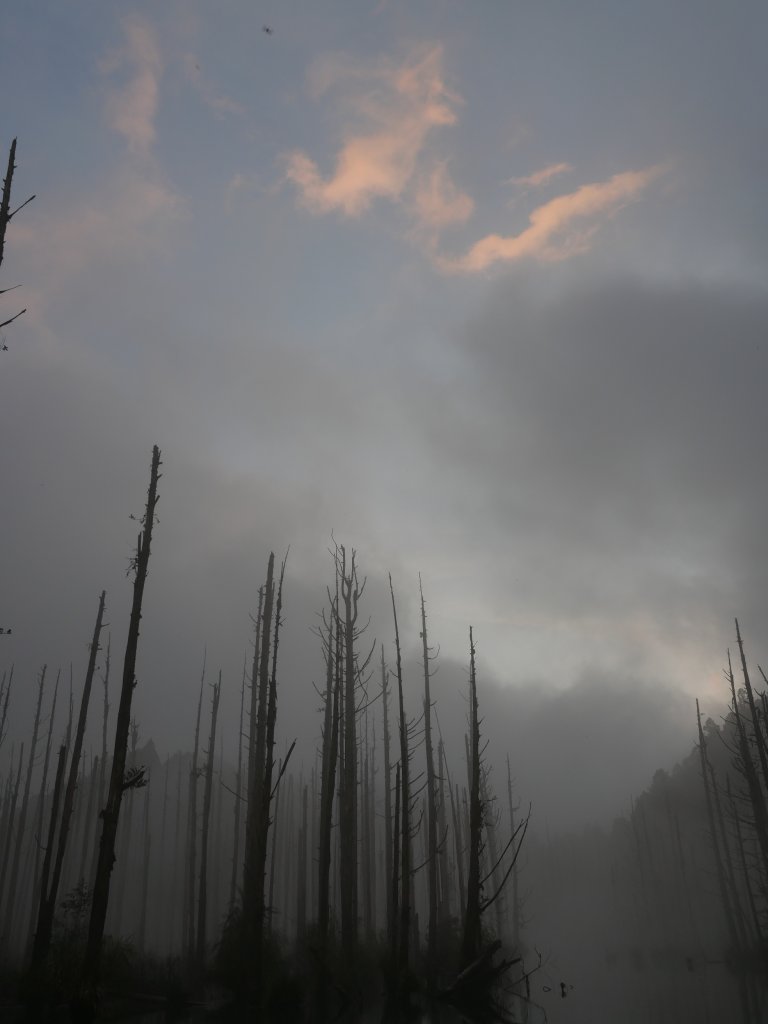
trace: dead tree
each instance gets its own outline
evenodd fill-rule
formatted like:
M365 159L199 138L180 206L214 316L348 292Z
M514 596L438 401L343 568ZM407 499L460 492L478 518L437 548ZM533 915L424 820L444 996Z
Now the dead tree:
M421 616L421 632L424 685L424 731L427 783L426 800L428 852L427 861L428 903L429 920L428 925L428 970L431 976L435 967L438 915L438 847L437 824L437 793L431 725L430 662L437 656L432 653L428 643L425 605L421 577L419 577Z
M235 907L237 891L237 884L239 861L239 849L242 795L242 753L245 687L246 679L246 667L244 662L242 679L238 739L238 755L235 792L234 821L233 852L228 909L229 915L233 914Z
M138 932L138 948L143 954L146 950L146 941L149 885L151 849L150 815L151 793L151 787L149 784L145 787L144 802L143 831L143 848L142 879L140 913Z
M188 790L187 845L185 860L185 949L189 966L193 963L196 948L195 935L195 893L197 878L197 865L196 861L197 845L197 791L200 724L206 665L206 654L204 654L196 721L193 755L189 775Z
M475 648L472 631L470 626L470 675L469 679L470 751L470 761L468 768L470 785L469 796L469 860L467 882L467 900L464 915L461 960L464 968L476 960L480 953L481 937L480 907L481 903L481 877L480 866L483 820L483 806L481 798L480 729L476 681Z
M0 701L2 701L2 714L0 714L0 749L6 736L6 725L9 701L13 679L14 667L12 664L6 683L5 672L3 679L3 686L0 690Z
M34 767L46 671L46 666L43 666L38 684L38 695L21 807L19 815L14 852L6 894L4 916L3 945L7 947L11 936L16 902L18 873L21 861L21 854L29 802L32 775Z
M98 797L98 805L100 809L104 806L105 794L105 783L108 757L107 740L109 705L108 695L109 691L109 681L111 665L111 634L109 634L107 643L104 672L102 678L104 691L103 704L102 731L102 748L99 766ZM98 856L99 844L94 842L92 860L88 876L90 882L94 880Z
M360 633L357 627L359 601L365 587L365 580L359 583L354 548L348 563L345 547L341 545L338 550L341 605L343 606L344 676L343 718L344 740L340 782L341 810L339 826L341 847L341 920L342 946L348 959L356 954L358 940L358 870L357 737L356 732L357 698L356 641Z
M340 660L337 656L340 642L340 630L338 614L338 574L336 594L331 600L330 614L324 621L324 632L320 632L326 668L326 678L324 696L324 721L322 733L322 745L320 795L320 813L318 843L318 902L317 906L318 974L315 993L318 1020L324 1020L326 1000L327 946L330 911L330 885L332 818L338 757L341 683Z
M49 715L48 732L38 808L33 879L32 914L36 915L40 899L40 856L43 849L43 842L44 813L47 791L47 784L54 723L60 674L59 669L56 679L51 709ZM34 930L34 919L31 926Z
M400 750L400 783L399 787L400 805L400 819L398 823L400 850L400 875L399 916L397 936L397 954L395 966L397 974L396 988L400 996L408 970L410 955L411 915L411 823L410 819L411 803L409 763L410 759L408 729L404 706L401 650L394 592L390 573L389 580L393 612L396 654L396 673L398 693Z
M110 879L115 857L115 841L123 792L144 783L143 771L136 770L127 778L125 774L128 734L130 725L132 696L136 681L135 673L143 598L150 555L152 534L158 497L157 488L160 477L160 449L154 445L147 501L133 566L135 570L132 605L124 661L121 691L107 804L102 813L102 830L89 924L86 950L81 979L82 999L86 1012L94 1006L99 977L103 936L109 897Z
M271 669L270 673L270 630L274 589L274 554L270 553L264 602L263 625L259 670L259 712L256 730L256 748L253 778L249 780L249 798L244 871L244 894L243 907L248 941L253 957L253 973L250 980L255 998L261 1002L264 997L263 957L267 907L265 901L265 880L270 824L270 812L273 795L274 742L277 710L277 661L282 605L282 593L286 560L282 564L275 605ZM292 745L281 768L281 774L286 769Z
M14 216L25 206L34 199L34 194L12 212L10 208L13 177L16 167L15 160L17 139L13 138L10 148L8 162L0 199L0 266L4 258L5 242L7 227ZM0 329L10 324L20 317L26 311L26 307L13 316L0 323ZM0 289L0 295L12 290L13 288ZM7 347L3 341L2 348L4 351Z
M207 876L208 842L211 807L215 740L221 685L221 672L220 670L217 684L213 687L211 725L207 755L202 824L200 875L199 886L196 958L198 971L203 972L205 965L207 897Z
M5 843L3 852L2 865L0 869L0 907L3 904L6 886L8 879L8 869L14 832L15 818L23 764L24 742L20 748L18 765L15 782L9 791L7 803L7 814L5 818ZM13 746L11 752L11 765L13 760ZM9 778L9 788L12 780L12 774Z
M56 856L49 888L41 902L33 948L31 968L34 973L43 963L49 949L60 880L66 851L72 813L74 808L78 774L87 720L87 712L99 648L105 605L106 592L101 591L95 624L89 652L89 657L71 758L59 829Z

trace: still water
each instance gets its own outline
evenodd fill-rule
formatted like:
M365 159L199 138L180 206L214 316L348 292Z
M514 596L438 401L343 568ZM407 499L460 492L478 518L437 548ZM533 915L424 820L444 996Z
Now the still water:
M763 1024L768 1018L768 994L740 982L721 965L714 964L684 972L650 968L608 970L580 982L563 987L552 978L538 979L531 987L531 1003L525 1008L507 1001L505 1021L526 1024L727 1024ZM408 1024L490 1024L492 1018L459 1012L447 1007L440 1007L433 1011L426 1011L409 1018ZM362 1014L347 1015L337 1020L336 1024L382 1024L382 1009L374 1008ZM202 1008L196 1008L184 1019L190 1024L221 1020L223 1024L239 1024L232 1017L208 1016ZM163 1012L152 1012L131 1018L130 1024L168 1024ZM290 1024L284 1018L264 1024Z

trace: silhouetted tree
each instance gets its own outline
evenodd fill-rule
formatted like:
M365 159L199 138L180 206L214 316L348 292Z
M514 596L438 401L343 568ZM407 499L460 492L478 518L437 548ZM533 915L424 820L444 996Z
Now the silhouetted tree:
M153 451L147 501L133 566L135 571L131 612L124 661L108 799L102 814L102 831L93 894L86 949L81 979L81 1003L86 1013L92 1013L99 977L103 937L108 904L111 873L115 857L114 852L121 802L124 791L143 784L143 773L139 769L126 778L125 767L133 690L136 684L135 672L143 598L148 569L156 507L159 499L157 488L160 477L160 449L155 445Z

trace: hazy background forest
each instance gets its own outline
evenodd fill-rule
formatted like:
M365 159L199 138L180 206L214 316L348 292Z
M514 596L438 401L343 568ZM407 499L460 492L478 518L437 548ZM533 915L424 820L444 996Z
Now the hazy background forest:
M0 259L0 516L0 716L7 700L0 751L3 962L15 968L27 957L42 845L71 698L76 724L100 592L107 598L59 897L95 872L106 652L112 646L108 755L111 759L151 448L158 443L164 462L138 649L128 762L146 766L149 785L125 792L106 929L159 958L183 953L190 776L201 675L206 664L198 769L206 765L212 689L222 679L211 787L207 937L209 956L231 900L241 679L253 676L254 628L270 550L285 564L275 740L276 767L296 740L278 795L273 894L288 945L313 921L325 664L321 628L335 579L332 551L356 549L364 591L359 659L375 644L367 686L378 695L381 645L392 684L396 656L388 573L397 598L406 714L416 723L424 708L419 573L434 654L431 695L459 805L468 797L469 625L473 626L489 803L501 846L510 835L509 773L515 814L532 813L517 864L520 936L512 926L512 877L485 919L524 950L536 996L553 1021L600 1019L714 1019L759 1019L759 992L722 968L730 949L752 979L764 928L762 703L749 707L733 624L738 615L756 692L764 684L766 580L766 237L763 118L765 5L636 4L493 4L471 12L457 0L320 5L229 3L49 3L4 11L2 166L18 138ZM360 815L369 808L368 932L385 931L383 718L380 696L358 715ZM445 865L450 915L461 920L456 843ZM428 870L418 869L414 899L424 942ZM701 707L715 779L701 765L695 699ZM424 737L412 736L414 773L426 772ZM425 818L412 837L417 866L427 849ZM723 804L711 823L704 780ZM750 729L745 756L732 698ZM39 698L40 718L33 764L28 763ZM731 649L735 696L723 675ZM306 906L298 906L303 848ZM344 877L335 851L330 874Z

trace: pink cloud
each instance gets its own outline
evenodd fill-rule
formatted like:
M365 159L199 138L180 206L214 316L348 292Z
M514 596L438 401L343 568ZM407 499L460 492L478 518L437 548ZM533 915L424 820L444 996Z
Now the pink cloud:
M107 101L107 113L110 126L125 139L131 152L140 156L147 156L155 139L155 119L158 105L159 83L162 72L162 59L154 28L140 15L129 15L122 20L124 43L120 49L112 52L100 63L101 72L112 75L126 66L130 69L131 76L123 88L110 95Z
M330 176L324 178L315 162L303 152L295 152L288 157L286 177L298 187L303 203L313 212L322 213L338 210L349 216L357 216L366 210L376 198L400 201L414 179L430 133L436 127L453 124L456 119L453 108L458 99L447 90L442 75L442 47L419 51L399 67L386 62L364 70L345 60L325 64L315 75L314 87L317 95L343 80L354 79L357 95L349 101L357 122L355 128L348 129L335 159L335 168ZM361 93L361 81L368 82L369 88Z
M419 223L427 228L442 229L454 224L466 222L474 211L474 202L468 194L458 189L451 179L445 163L437 163L430 173L423 175L416 189L413 204L416 217Z
M545 167L527 176L511 178L508 183L514 185L525 187L539 187L547 183L555 177L568 172L573 169L570 164L562 162Z
M639 196L648 185L664 171L663 167L657 166L639 171L628 171L615 175L606 181L583 185L572 193L559 196L540 206L530 214L528 227L515 236L489 235L476 242L463 257L455 259L442 258L438 261L443 270L458 272L481 272L496 263L509 263L528 258L544 262L552 262L564 259L588 249L601 219L612 215Z

